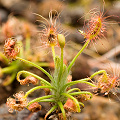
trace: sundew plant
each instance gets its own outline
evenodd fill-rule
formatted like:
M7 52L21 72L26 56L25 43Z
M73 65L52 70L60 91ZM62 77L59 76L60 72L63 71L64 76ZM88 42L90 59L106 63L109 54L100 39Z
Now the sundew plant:
M67 120L68 118L68 112L81 112L81 108L84 107L84 101L92 99L93 95L91 92L86 91L82 91L78 88L71 88L71 85L72 86L79 83L83 83L87 84L93 88L93 89L97 89L104 93L108 94L110 90L114 88L118 85L118 82L117 77L112 77L108 74L107 74L105 70L101 70L96 72L90 76L86 78L73 81L72 82L72 77L70 74L71 69L73 65L78 57L88 45L91 41L101 40L99 39L104 36L104 32L106 32L106 18L101 13L97 11L92 13L90 19L85 23L84 27L84 31L79 30L80 33L84 36L85 40L85 42L83 46L72 60L69 65L64 64L63 60L64 55L65 39L64 34L58 33L61 31L57 31L56 22L57 17L53 18L52 17L52 11L50 11L50 21L49 21L45 18L44 18L40 15L38 16L42 17L46 22L46 25L41 32L42 40L46 40L42 42L46 44L51 48L54 64L54 72L55 73L51 74L44 69L38 65L30 61L29 61L17 56L17 50L19 49L16 49L12 46L8 46L9 49L4 49L8 51L7 52L5 51L7 57L11 59L17 59L37 68L45 74L47 75L50 80L50 82L49 82L43 78L35 74L28 71L23 70L18 72L17 76L17 80L19 81L21 85L28 84L30 83L35 84L39 81L40 81L40 85L34 87L25 93L22 90L18 93L14 94L14 98L8 98L6 103L9 108L9 112L13 112L13 110L18 111L20 111L26 108L32 112L36 112L41 110L41 107L40 102L47 102L51 103L51 107L49 111L45 114L45 119L47 119L48 115L52 114L55 110L58 115L59 119ZM32 100L31 101L27 98L30 94L39 89L43 89L45 92L45 96L39 97ZM91 82L94 77L99 74L100 76L100 78L99 78L97 83ZM60 56L56 54L55 47L56 46L58 46L60 50ZM20 79L20 75L24 74L29 75L24 79ZM12 43L12 38L11 41Z

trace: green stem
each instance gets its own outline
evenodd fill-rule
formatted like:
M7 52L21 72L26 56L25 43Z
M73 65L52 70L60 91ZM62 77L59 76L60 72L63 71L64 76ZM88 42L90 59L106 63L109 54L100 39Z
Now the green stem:
M85 82L91 80L90 78L86 78L84 79L79 80L75 81L72 81L64 85L62 89L66 89L64 88L69 87L71 86L78 83L85 83L91 86L96 87L95 85L89 82Z
M76 104L77 108L77 112L80 112L81 111L80 108L78 100L74 97L69 94L65 93L60 94L63 95L73 100Z
M35 87L26 92L25 97L24 95L25 98L31 93L36 90L41 89L47 88L52 89L53 89L55 88L51 86L39 86Z
M80 83L84 83L89 85L93 87L95 87L97 86L92 83L84 81L78 80L77 81L73 81L68 84L69 86L69 87L75 84Z
M74 63L78 57L83 51L87 46L89 44L90 40L89 38L85 43L81 50L80 50L71 62L69 66L68 67L68 72L69 72Z
M1 69L1 72L4 73L11 73L19 67L16 65L11 65L13 66L6 67Z
M63 48L61 48L61 60L60 65L61 63L60 68L59 79L60 81L61 77L63 69Z
M64 120L67 120L66 117L64 108L62 102L59 101L58 104L62 112Z
M55 102L55 100L53 99L44 99L42 100L38 101L40 102Z
M53 78L46 70L45 70L41 67L32 62L29 61L19 57L16 57L16 59L18 59L26 63L30 64L35 67L42 71L44 73L49 77L52 82Z
M41 67L50 67L51 65L51 63L45 62L33 62L36 64ZM28 64L27 65L28 67L32 67L34 65Z
M54 63L55 65L55 50L53 45L50 47L52 48L52 52Z
M83 91L82 92L78 92L68 93L73 96L74 95L85 94L89 94L91 96L90 99L93 97L93 94L89 92Z
M78 103L84 107L84 104L81 102Z
M105 70L101 70L99 71L98 71L93 74L89 77L91 79L95 76L99 74L102 74L107 75L106 71Z
M37 62L37 65L44 67L49 67L50 65L50 63L44 62Z
M78 88L74 88L67 91L67 93L69 93L77 90L78 91L80 92L81 90Z
M46 114L44 119L46 120L47 116L55 110L58 106L56 105L52 107Z
M44 83L49 86L51 86L51 84L49 82L42 78L38 76L37 75L27 71L22 70L24 71L22 71L18 72L17 77L17 79L20 83L20 75L24 73L27 74L31 75Z
M55 96L53 95L46 95L48 96L43 96L35 99L29 102L27 106L27 107L32 104L32 103L41 101L41 100L49 98L53 98Z

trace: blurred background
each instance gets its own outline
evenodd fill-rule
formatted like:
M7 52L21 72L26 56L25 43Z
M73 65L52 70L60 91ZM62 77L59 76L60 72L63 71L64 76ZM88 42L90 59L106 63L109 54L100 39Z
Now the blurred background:
M77 30L84 30L83 28L88 18L89 20L89 14L90 10L97 12L100 11L99 13L105 17L109 17L105 21L106 29L104 37L100 38L96 41L92 41L85 51L80 55L72 69L71 73L73 80L76 80L87 77L96 71L102 69L106 69L108 73L113 74L117 74L119 78L120 71L119 73L120 47L120 0L105 0L105 5L103 0L0 0L0 120L43 120L44 117L47 110L49 110L49 105L45 103L42 103L43 109L36 113L31 113L26 110L19 112L11 114L9 113L5 103L8 97L19 91L26 91L33 87L33 85L25 86L20 86L16 79L16 75L19 70L28 70L33 72L47 79L46 76L36 69L29 66L24 66L23 64L14 61L13 63L9 62L5 57L3 53L4 45L6 39L13 37L23 42L22 43L23 49L25 49L27 39L29 39L30 45L30 50L25 53L29 52L29 55L24 54L25 58L31 61L36 62L50 72L54 71L53 70L53 66L51 66L52 60L50 49L44 46L41 47L39 32L43 29L39 26L41 26L43 19L39 16L35 14L39 14L49 20L49 14L50 10L55 10L59 13L59 17L57 21L59 25L66 37L66 44L64 54L64 58L67 65L80 49L85 42L84 37ZM78 114L76 113L71 115L71 120L120 120L120 91L118 86L115 90L111 90L107 96L101 94L97 95L95 94L92 100L85 102L85 108ZM93 92L91 87L82 84L76 85L82 90L87 90ZM44 95L44 92L41 90L33 94L31 94L30 99ZM19 66L16 69L16 64ZM56 12L52 14L55 16ZM58 48L55 49L59 52ZM93 81L96 82L97 78ZM54 116L52 119L55 120Z

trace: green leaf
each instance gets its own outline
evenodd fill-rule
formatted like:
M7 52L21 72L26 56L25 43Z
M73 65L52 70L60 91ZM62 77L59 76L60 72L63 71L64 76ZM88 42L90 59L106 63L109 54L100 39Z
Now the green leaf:
M57 94L60 94L61 92L65 92L65 89L62 89L62 86L67 83L67 80L68 72L67 68L65 64L63 64L63 69L60 77L60 68L61 64L59 63L61 63L61 59L57 56L56 55L55 62L55 71L53 77L54 79L51 84L53 84L51 85L57 89Z
M62 86L66 84L67 83L68 71L66 65L64 63L63 70L60 80L60 86ZM64 91L64 90L63 89L63 91Z
M54 80L51 82L52 86L54 86L56 89L58 80L59 77L60 67L60 60L59 56L56 56L55 59L55 69L53 77Z

